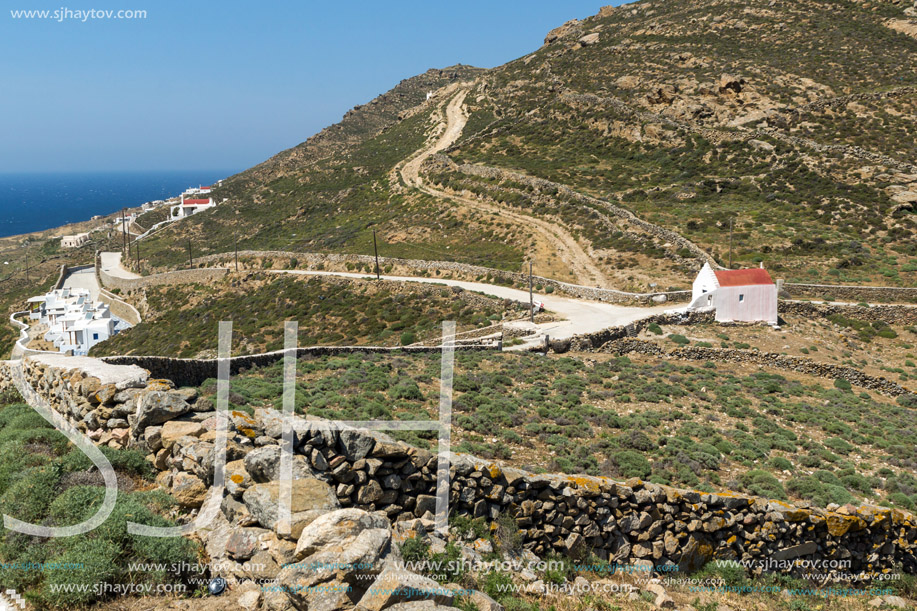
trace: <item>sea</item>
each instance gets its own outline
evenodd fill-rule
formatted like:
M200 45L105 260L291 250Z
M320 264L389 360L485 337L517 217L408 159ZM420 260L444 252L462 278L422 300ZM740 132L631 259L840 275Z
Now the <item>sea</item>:
M71 223L89 220L96 215L107 215L126 207L137 206L146 202L176 196L189 187L208 185L237 173L238 169L228 170L206 170L190 171L62 173L44 173L0 174L0 237L40 231Z

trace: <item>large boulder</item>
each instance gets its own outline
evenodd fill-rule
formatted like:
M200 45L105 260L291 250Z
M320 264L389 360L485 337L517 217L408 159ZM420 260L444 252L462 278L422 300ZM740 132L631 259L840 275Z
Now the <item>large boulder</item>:
M198 437L204 432L204 428L198 423L183 421L173 421L164 422L161 428L160 435L161 445L170 451L176 440L184 436Z
M349 508L333 511L317 518L304 529L299 538L295 554L297 559L302 559L318 553L332 551L338 554L351 554L355 542L365 531L382 530L388 532L387 539L391 537L391 525L387 518L379 514L374 514L355 508ZM381 547L376 553L381 553Z
M430 601L438 605L451 605L454 598L454 590L445 587L429 578L392 567L387 567L377 578L360 600L358 609L368 611L381 611L400 603L408 603L420 601Z
M183 472L177 472L172 480L172 494L180 506L188 508L196 508L201 506L206 498L208 489L201 479L193 475Z
M279 445L268 445L251 451L244 457L244 465L246 470L255 482L262 483L280 479L280 465L282 450ZM295 454L292 457L292 476L293 480L311 478L315 475L308 462L303 456Z
M307 524L323 514L340 508L335 492L327 483L311 478L292 480L291 524L289 536L297 538ZM256 484L246 489L242 496L244 503L253 517L265 528L278 531L280 483L275 481L266 483Z
M154 390L144 392L139 395L137 412L133 417L133 429L136 434L144 430L147 426L158 425L174 419L190 411L191 407L186 401L179 396L171 392Z

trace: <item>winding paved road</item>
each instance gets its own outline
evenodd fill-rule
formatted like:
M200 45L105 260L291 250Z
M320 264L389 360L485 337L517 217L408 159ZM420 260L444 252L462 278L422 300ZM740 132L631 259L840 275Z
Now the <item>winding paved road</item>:
M653 307L623 306L591 301L580 300L550 295L538 295L537 299L545 304L546 309L567 319L539 324L540 332L553 338L564 339L579 334L591 333L615 326L625 325L672 308L672 304ZM504 299L508 299L528 303L530 294L526 291L502 286L455 280L381 275L382 279L397 282L415 282L460 287L466 290L478 292ZM359 279L375 279L375 276L354 273L321 271L287 270L274 270L269 273L311 276L334 276Z

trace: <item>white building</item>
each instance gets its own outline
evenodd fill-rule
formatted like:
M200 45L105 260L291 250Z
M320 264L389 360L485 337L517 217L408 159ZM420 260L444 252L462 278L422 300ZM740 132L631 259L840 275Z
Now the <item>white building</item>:
M719 322L730 322L737 321L750 322L763 321L775 326L778 322L777 307L777 287L764 267L759 268L732 270L713 270L708 263L700 271L693 284L691 302L687 310L715 309L715 320Z
M61 241L61 248L74 248L82 246L90 241L89 234L87 233L79 233L81 234L62 236Z
M43 338L52 344L62 352L71 352L76 356L85 356L94 345L108 339L115 334L115 321L112 317L108 306L101 302L92 303L89 291L85 289L72 289L67 288L53 290L45 295L29 299L30 309L30 319L38 320L49 327Z
M185 199L183 193L179 205L173 207L171 211L171 219L174 220L185 218L197 213L215 206L211 198L203 199Z

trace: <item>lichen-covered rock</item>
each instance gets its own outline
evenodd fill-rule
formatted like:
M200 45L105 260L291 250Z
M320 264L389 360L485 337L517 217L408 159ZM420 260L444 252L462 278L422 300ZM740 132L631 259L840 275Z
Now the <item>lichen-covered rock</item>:
M135 432L142 431L148 426L161 424L178 417L190 411L190 405L182 398L172 393L158 390L144 392L139 395L138 406L134 419L132 428Z
M325 512L341 508L333 489L327 483L314 479L308 478L290 481L292 495L291 512L292 522L291 528L297 537L306 524ZM280 482L274 482L255 484L243 492L243 501L254 518L265 528L277 531L279 511ZM300 532L295 532L298 524Z

